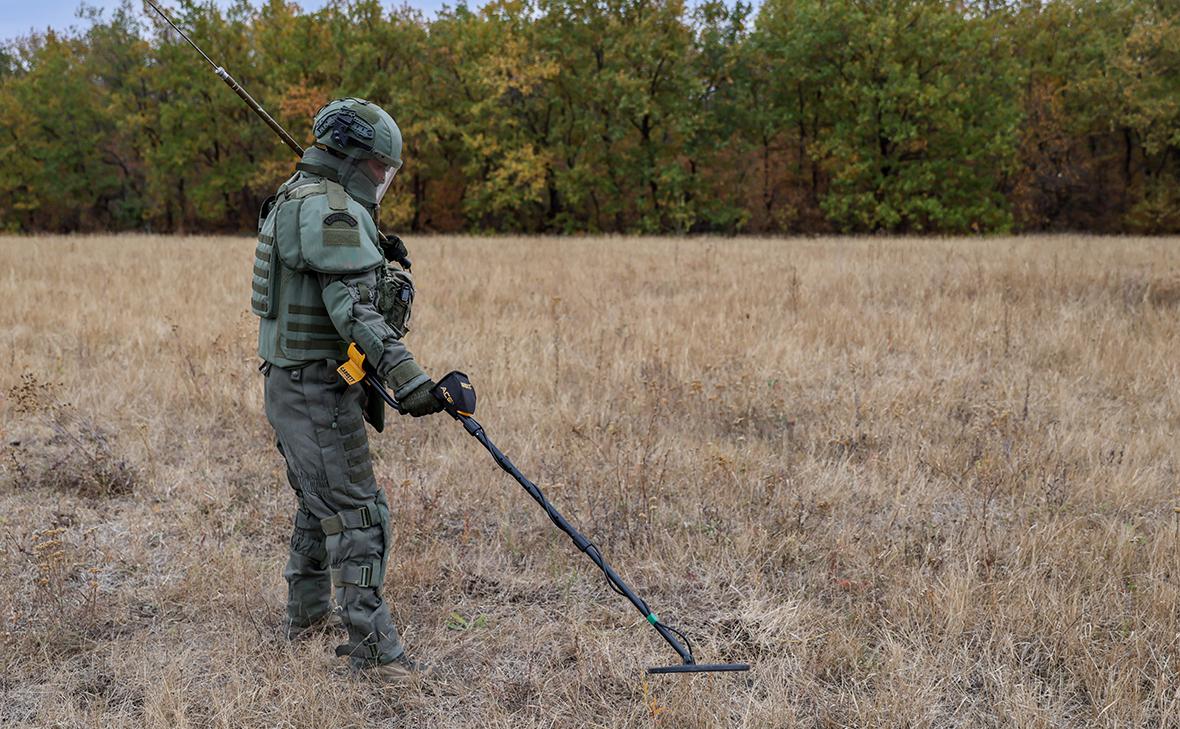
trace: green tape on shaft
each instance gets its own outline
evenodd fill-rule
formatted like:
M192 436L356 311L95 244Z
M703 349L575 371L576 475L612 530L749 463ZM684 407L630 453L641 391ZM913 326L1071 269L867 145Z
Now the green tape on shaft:
M647 621L653 625L655 625L658 621L658 617L654 612L647 615Z

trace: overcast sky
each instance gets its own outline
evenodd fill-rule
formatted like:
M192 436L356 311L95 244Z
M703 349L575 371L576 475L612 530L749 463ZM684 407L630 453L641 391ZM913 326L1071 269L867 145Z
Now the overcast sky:
M28 34L31 29L43 32L46 28L62 29L72 25L81 26L85 24L75 16L81 0L0 0L0 41ZM397 0L396 5L406 4L421 10L430 18L444 4L442 0ZM326 0L295 0L304 10L314 10L324 5ZM118 0L89 0L88 4L109 10L118 6ZM468 2L471 7L479 6L480 2ZM383 5L390 6L395 3L383 0ZM448 0L447 4L453 6L457 4L454 0ZM225 0L219 0L220 5L229 5Z

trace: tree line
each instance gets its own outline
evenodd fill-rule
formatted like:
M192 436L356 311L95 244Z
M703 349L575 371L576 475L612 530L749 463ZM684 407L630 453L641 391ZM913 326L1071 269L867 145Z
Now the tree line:
M389 230L449 231L674 233L971 232L1074 230L1160 233L1180 231L1180 2L1173 0L1075 0L946 2L939 0L765 0L756 12L744 2L661 0L496 0L477 10L461 5L429 19L408 8L386 9L376 0L351 0L308 13L282 0L255 7L242 0L227 8L181 0L169 6L175 20L306 145L312 113L329 98L348 94L375 100L392 113L403 129L405 165L381 212ZM128 1L109 14L83 6L81 27L14 39L0 46L0 229L23 231L143 230L180 232L253 230L259 205L292 170L294 156L174 33Z

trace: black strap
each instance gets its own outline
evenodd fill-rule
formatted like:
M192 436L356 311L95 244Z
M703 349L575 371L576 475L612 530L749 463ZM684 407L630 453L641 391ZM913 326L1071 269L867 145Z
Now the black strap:
M361 643L347 643L340 645L335 648L335 655L338 657L366 656L371 659L377 658L380 654L380 649L377 644L360 642Z
M380 514L375 505L366 504L356 509L345 510L321 520L320 525L326 535L331 536L350 529L364 529L380 522Z

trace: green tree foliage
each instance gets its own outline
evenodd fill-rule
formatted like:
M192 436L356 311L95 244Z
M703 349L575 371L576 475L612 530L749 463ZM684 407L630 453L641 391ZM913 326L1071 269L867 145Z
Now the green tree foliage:
M938 0L770 0L762 11L764 43L778 67L773 75L782 104L784 128L809 120L812 129L802 129L806 155L813 156L826 174L829 183L820 205L831 222L843 229L855 231L964 231L1007 228L1009 218L1006 205L998 185L1014 158L1016 129L1020 115L1016 91L1019 68L991 19L972 15Z
M1152 3L1136 16L1134 24L1114 59L1112 72L1118 89L1118 120L1123 127L1134 131L1141 155L1140 178L1131 182L1133 203L1129 221L1135 229L1149 231L1162 229L1180 230L1180 2L1166 1Z
M197 0L174 0L173 17L305 144L311 114L335 95L362 95L386 106L404 127L406 166L382 213L386 226L419 231L626 232L955 232L1062 229L1180 232L1180 9L1174 0L1053 0L1014 2L947 2L940 0L765 0L758 12L730 0L493 0L476 11L462 3L430 20L405 7L390 10L379 0L338 1L310 14L283 0L239 1L225 9ZM0 228L31 231L142 229L166 231L246 231L255 226L257 206L292 171L293 156L174 33L129 0L112 13L83 8L85 29L15 39L0 46Z

